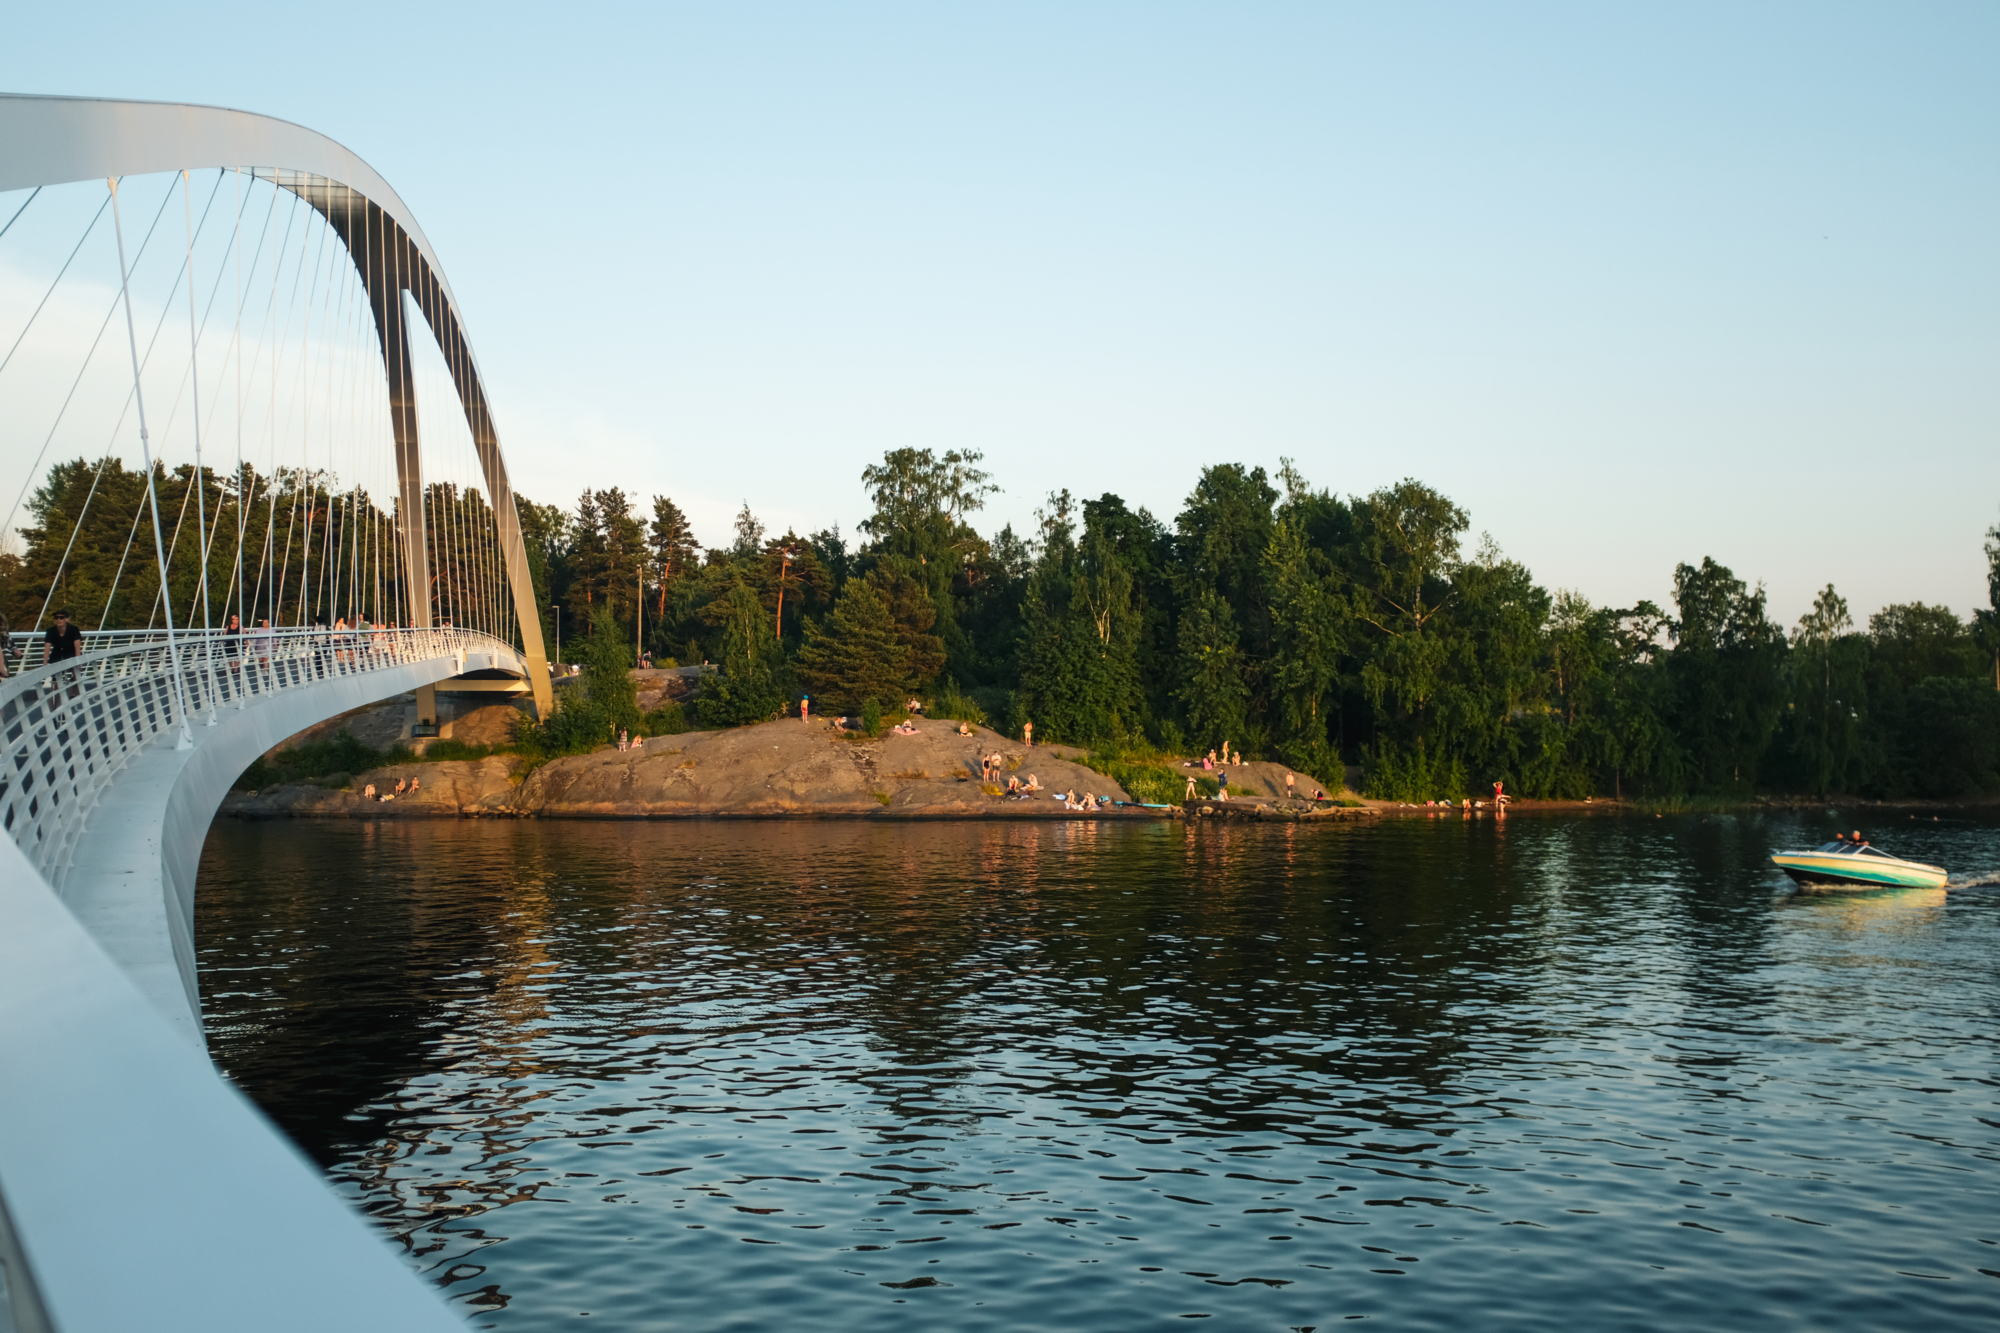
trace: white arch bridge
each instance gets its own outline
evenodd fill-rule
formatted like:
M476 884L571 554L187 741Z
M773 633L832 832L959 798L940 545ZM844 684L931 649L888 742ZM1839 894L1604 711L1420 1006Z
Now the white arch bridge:
M96 181L103 200L33 313L0 303L0 460L17 470L36 526L12 596L43 608L0 649L14 668L0 689L0 1049L0 1324L31 1331L454 1328L458 1320L253 1107L216 1075L204 1052L192 936L196 865L205 833L229 784L264 750L316 721L406 691L434 711L433 686L469 671L518 677L547 708L549 675L522 533L486 396L455 300L429 243L394 190L354 154L311 130L249 113L183 105L0 95L0 238L47 215L45 190ZM86 352L90 322L44 315L115 240L116 269L78 298L109 305ZM79 655L44 664L39 632L66 600L85 634ZM41 464L94 429L103 437L64 472ZM139 187L149 179L166 185L146 232ZM412 346L409 327L420 315L436 347ZM114 575L101 551L123 532Z

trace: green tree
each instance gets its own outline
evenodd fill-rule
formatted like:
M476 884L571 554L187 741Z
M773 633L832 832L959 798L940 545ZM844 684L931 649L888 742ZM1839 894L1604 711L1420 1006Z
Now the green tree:
M1317 775L1339 775L1342 766L1329 727L1338 720L1337 697L1352 636L1353 614L1325 554L1310 547L1298 516L1288 511L1276 524L1266 558L1273 640L1269 671L1277 702L1280 752L1295 766Z
M1411 479L1352 502L1352 538L1341 548L1356 618L1372 632L1363 634L1360 677L1363 693L1374 715L1376 737L1369 781L1371 793L1411 800L1462 790L1467 777L1431 739L1434 707L1451 657L1440 621L1452 597L1451 570L1456 565L1461 537L1470 524L1466 513L1439 493Z
M929 449L904 448L886 452L882 464L865 466L861 476L876 510L862 525L884 553L902 556L926 567L941 566L947 577L978 544L978 537L965 522L968 515L984 507L985 498L999 489L977 465L984 457L979 452L953 450L939 456Z
M1816 597L1812 610L1801 617L1791 637L1795 675L1795 697L1791 705L1793 745L1799 771L1796 775L1816 794L1825 795L1837 786L1852 788L1858 773L1859 726L1863 687L1859 661L1844 640L1854 625L1846 602L1829 583Z
M1708 792L1747 792L1753 790L1785 701L1786 636L1766 617L1766 593L1761 586L1752 591L1727 568L1706 557L1700 566L1678 565L1675 575L1675 598L1679 615L1669 629L1675 645L1666 662L1671 695L1670 721L1685 760L1687 776L1697 790Z
M861 578L848 583L825 622L808 626L805 643L796 661L799 678L809 694L822 705L846 713L857 713L867 701L893 702L913 687L908 646L876 582Z
M1086 525L1081 542L1073 541L1073 502L1067 490L1050 497L1050 509L1043 512L1043 549L1025 589L1019 675L1019 708L1046 740L1075 743L1122 738L1139 732L1144 699L1138 686L1136 650L1142 623L1133 603L1133 576L1111 533Z
M753 588L738 581L721 600L724 633L718 671L706 677L697 706L702 721L719 726L739 726L770 720L782 713L790 693L790 681L781 643L773 638L764 607Z
M1271 650L1269 597L1264 578L1264 558L1270 544L1277 496L1262 468L1248 470L1234 463L1205 468L1176 519L1175 558L1182 606L1190 611L1205 592L1213 592L1231 610L1228 623L1239 636L1228 659L1238 672L1243 695L1240 729L1230 732L1235 741L1255 746L1268 729L1263 724L1267 708L1265 664ZM1219 622L1204 612L1193 620L1202 636L1215 632ZM1183 665L1190 661L1185 632L1190 622L1184 609L1179 657ZM1198 742L1203 730L1192 711L1187 720ZM1207 644L1201 651L1213 656L1223 645ZM1212 704L1202 704L1205 718L1216 716ZM1222 710L1225 715L1235 715L1234 706Z
M1249 742L1247 670L1239 630L1230 605L1215 587L1201 587L1185 605L1179 629L1178 694L1196 750L1214 748L1227 739L1239 747Z
M664 620L667 613L669 591L676 581L694 567L699 558L700 549L685 513L668 496L654 495L652 503L652 515L647 534L650 562L649 572L656 586L655 620Z

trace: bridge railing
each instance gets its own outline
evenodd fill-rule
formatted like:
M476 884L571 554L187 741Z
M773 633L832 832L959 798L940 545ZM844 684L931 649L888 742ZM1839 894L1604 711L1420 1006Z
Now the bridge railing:
M155 744L178 745L184 729L195 739L222 708L244 708L262 698L337 678L451 658L455 674L474 669L526 670L515 648L482 632L445 627L428 629L297 629L177 633L171 649L163 632L123 631L87 635L83 653L65 661L33 666L0 682L0 828L4 828L50 884L61 890L84 824L115 775L140 751ZM15 635L11 649L27 648L29 663L41 656L40 636Z

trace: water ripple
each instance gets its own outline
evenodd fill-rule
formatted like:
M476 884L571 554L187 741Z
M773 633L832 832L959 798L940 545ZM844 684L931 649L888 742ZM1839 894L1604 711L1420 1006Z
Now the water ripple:
M1963 1327L2000 1318L2000 1115L1993 1058L2000 896L1978 891L1817 901L1784 897L1762 854L1817 832L1787 819L1412 821L1345 829L640 824L218 825L203 862L197 936L216 1058L481 1327L540 1329L584 1317L612 1327L1130 1328L1181 1317L1280 1331L1367 1317L1409 1326ZM1992 830L1963 824L1906 849L1977 878L1996 860Z

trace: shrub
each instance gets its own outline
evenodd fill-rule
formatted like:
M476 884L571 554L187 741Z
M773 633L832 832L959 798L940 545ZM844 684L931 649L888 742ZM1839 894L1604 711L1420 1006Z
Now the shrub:
M881 706L877 700L870 698L863 705L860 715L863 729L866 735L873 737L881 735L883 723Z
M938 719L967 722L976 725L986 724L988 717L986 711L972 696L959 689L954 679L948 676L933 692L927 708L928 715Z
M588 752L609 743L619 730L642 726L636 703L636 685L630 677L631 654L620 638L610 633L594 633L583 640L576 655L583 668L581 681L563 692L552 714L538 724L524 715L516 724L516 743L522 751L536 758Z
M985 714L984 723L1004 735L1014 735L1017 729L1016 712L1016 700L1014 691L996 686L983 686L967 690L967 695Z
M383 753L364 744L344 730L326 739L309 742L280 751L268 758L255 761L232 784L239 790L257 790L279 782L323 779L335 774L350 774L378 766L383 760Z
M684 705L677 701L668 700L644 714L641 720L641 733L648 736L667 736L683 734L692 729Z

